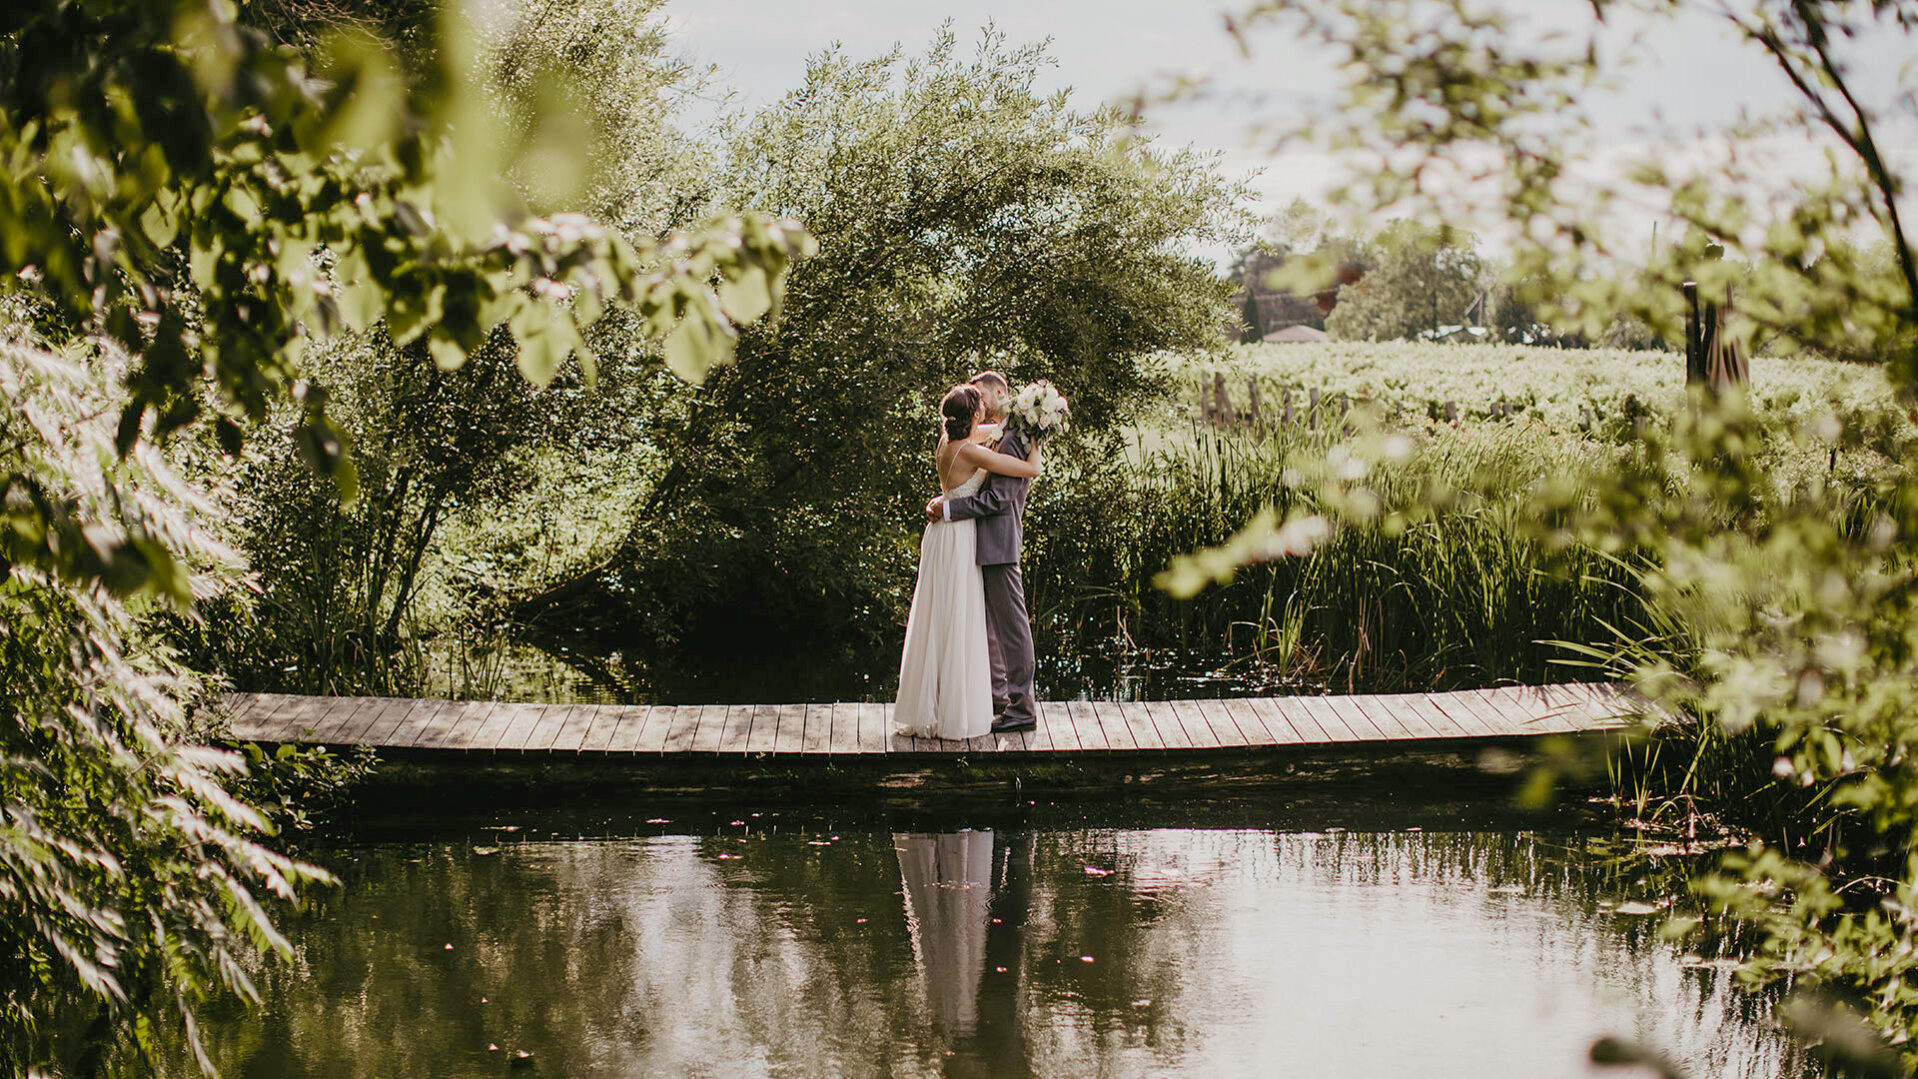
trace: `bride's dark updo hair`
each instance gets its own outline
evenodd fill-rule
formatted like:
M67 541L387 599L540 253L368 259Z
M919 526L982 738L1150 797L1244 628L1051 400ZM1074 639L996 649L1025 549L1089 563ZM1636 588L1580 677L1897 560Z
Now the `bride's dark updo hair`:
M963 384L955 387L946 394L941 404L944 431L947 438L954 441L965 438L972 428L973 422L982 402L982 396L974 386Z

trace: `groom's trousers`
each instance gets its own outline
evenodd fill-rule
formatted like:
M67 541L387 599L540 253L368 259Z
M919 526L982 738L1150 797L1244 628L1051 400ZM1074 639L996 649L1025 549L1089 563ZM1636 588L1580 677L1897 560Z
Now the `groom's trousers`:
M1019 563L980 565L984 586L993 699L996 703L1005 702L1004 717L1017 720L1036 719L1034 693L1035 655Z

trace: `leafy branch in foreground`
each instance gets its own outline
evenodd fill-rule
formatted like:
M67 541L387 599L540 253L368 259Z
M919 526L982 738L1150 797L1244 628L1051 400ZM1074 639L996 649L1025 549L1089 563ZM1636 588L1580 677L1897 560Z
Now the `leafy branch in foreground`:
M787 267L813 244L797 223L759 215L720 218L657 243L636 241L563 208L566 192L545 190L537 213L500 179L518 164L490 121L461 8L452 4L417 70L403 72L375 39L345 33L300 52L240 23L227 0L30 0L0 7L0 522L0 1071L114 1074L121 1045L149 1058L161 1024L182 1024L203 1069L195 1019L198 1002L221 990L253 998L247 963L256 950L285 950L267 908L328 877L271 849L272 821L231 793L246 767L243 755L184 744L199 680L135 632L134 614L160 608L190 619L229 554L196 523L212 504L175 476L160 448L168 435L206 423L229 455L275 403L296 406L301 450L350 499L356 479L347 442L328 420L326 388L302 376L302 349L335 331L379 325L398 342L420 342L444 371L504 336L524 377L543 386L572 353L593 374L580 331L610 309L627 309L680 376L696 380L729 355L736 325L777 311ZM75 1006L94 1010L83 1038L56 1036Z
M1918 4L1898 0L1594 1L1592 24L1572 41L1527 36L1518 19L1460 0L1410 10L1382 0L1263 4L1233 23L1249 46L1258 27L1278 25L1330 49L1346 73L1320 123L1279 132L1378 161L1340 194L1362 214L1414 207L1451 221L1490 208L1513 238L1513 279L1529 291L1524 299L1592 333L1620 312L1672 334L1680 280L1694 276L1709 295L1734 284L1747 323L1806 350L1881 361L1906 400L1918 386L1918 262L1897 203L1908 182L1881 150L1887 126L1916 118L1909 68L1888 102L1865 102L1845 43L1918 30ZM1660 712L1684 718L1660 737L1734 742L1747 752L1714 757L1716 767L1762 771L1718 784L1747 796L1718 808L1730 814L1772 813L1780 843L1756 842L1701 886L1717 914L1761 929L1761 944L1742 972L1758 983L1790 978L1825 1001L1785 1009L1804 1035L1874 1074L1918 1067L1918 997L1911 984L1918 939L1918 669L1912 664L1918 621L1911 583L1918 568L1918 476L1908 416L1898 409L1831 410L1798 424L1753 415L1739 392L1719 401L1700 396L1669 422L1643 424L1612 474L1590 491L1548 482L1531 513L1548 541L1591 546L1631 563L1657 623L1675 628L1670 642L1618 642L1623 667ZM1597 145L1584 95L1624 67L1603 22L1625 12L1652 19L1699 13L1733 28L1796 97L1786 110L1730 132L1728 160L1688 173L1648 158L1609 183L1579 148ZM1267 517L1223 547L1176 565L1165 584L1192 590L1284 545ZM1783 190L1769 184L1758 137L1783 134L1832 152L1825 177ZM1614 208L1634 199L1690 233L1639 265L1616 233ZM1781 455L1831 455L1828 474L1784 485L1772 466ZM1347 487L1327 460L1308 481L1336 495ZM1868 462L1852 483L1837 482L1840 455ZM1708 242L1724 246L1726 260L1704 258ZM1661 150L1697 142L1668 134Z

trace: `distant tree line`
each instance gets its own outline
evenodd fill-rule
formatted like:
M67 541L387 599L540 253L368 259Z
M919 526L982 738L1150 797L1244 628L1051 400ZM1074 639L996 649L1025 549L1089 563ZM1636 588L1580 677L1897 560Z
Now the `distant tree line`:
M1238 341L1255 342L1290 327L1307 326L1342 340L1470 340L1560 347L1660 348L1665 343L1643 323L1622 319L1598 339L1554 324L1541 313L1540 282L1513 278L1498 261L1481 253L1477 236L1458 228L1403 219L1391 219L1369 236L1340 233L1328 217L1300 199L1267 220L1256 238L1236 254L1226 273L1236 291Z

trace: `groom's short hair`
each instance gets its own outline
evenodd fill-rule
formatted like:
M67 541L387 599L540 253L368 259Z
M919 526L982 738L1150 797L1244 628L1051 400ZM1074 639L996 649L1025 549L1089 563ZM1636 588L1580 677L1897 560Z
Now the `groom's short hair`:
M1009 382L1004 376L997 372L988 370L975 374L968 380L968 384L976 386L983 385L995 385L1009 390Z

